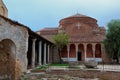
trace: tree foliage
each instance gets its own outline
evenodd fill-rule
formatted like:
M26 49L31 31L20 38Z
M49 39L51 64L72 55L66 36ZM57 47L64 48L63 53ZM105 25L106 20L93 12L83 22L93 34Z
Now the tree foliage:
M60 63L61 61L61 50L64 46L68 44L68 38L69 38L67 34L61 33L58 34L54 36L53 35L53 39L58 49L59 56L60 58Z
M66 34L60 33L58 34L54 36L53 35L53 39L55 43L58 48L62 48L66 45L68 44L68 35Z
M104 41L105 48L107 53L108 53L109 57L113 58L111 59L116 59L118 63L118 59L120 56L120 20L113 20L108 23L108 28L106 36L106 39Z

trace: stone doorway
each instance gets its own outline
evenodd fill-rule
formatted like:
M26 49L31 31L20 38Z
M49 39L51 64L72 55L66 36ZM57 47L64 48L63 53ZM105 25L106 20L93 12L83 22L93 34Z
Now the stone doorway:
M15 78L15 55L16 51L15 48L16 48L14 43L10 40L9 39L5 39L1 41L0 44L0 77L1 79L0 80L2 79L2 80L6 79L10 80L14 80Z
M78 61L82 61L82 54L79 50L78 53Z

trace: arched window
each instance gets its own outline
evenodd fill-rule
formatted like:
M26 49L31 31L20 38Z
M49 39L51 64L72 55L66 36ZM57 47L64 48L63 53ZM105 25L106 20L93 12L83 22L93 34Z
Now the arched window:
M100 44L96 44L95 49L95 57L100 58L101 56L101 45Z
M75 58L76 56L75 46L76 45L72 44L70 46L70 56L71 58Z
M87 47L87 57L89 58L93 57L92 44L88 44Z
M63 57L67 57L67 46L65 46L62 48L61 55Z

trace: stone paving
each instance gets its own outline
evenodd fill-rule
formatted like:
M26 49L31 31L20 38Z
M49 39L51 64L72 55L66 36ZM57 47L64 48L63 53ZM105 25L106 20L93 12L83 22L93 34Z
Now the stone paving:
M72 69L72 70L76 69L74 70L79 69L92 70L99 70L104 71L102 70L107 71L115 71L120 72L120 65L98 65L97 68L92 68L94 69L90 68L85 68L85 66L83 65L81 65L74 68L70 68L69 68L65 66L60 67L62 66L52 66L47 69L48 70L71 70Z
M30 71L27 72L30 72L29 75L30 79L27 80L102 80L98 78L84 78L72 76L66 74L64 75L56 74L58 75L54 74L46 74L46 72L32 73ZM51 72L53 70L62 70L66 72L66 71L73 70L77 71L80 70L84 70L82 71L86 70L84 71L88 70L92 70L105 71L109 71L120 72L120 65L98 65L97 68L92 68L94 69L90 68L85 68L85 66L83 65L79 65L81 66L78 66L74 68L69 68L65 66L60 67L62 66L51 66L45 71L49 72L50 71ZM20 79L23 80L25 79Z
M60 75L52 74L48 74L42 73L44 74L38 73L30 73L29 76L29 78L25 78L28 80L100 80L97 78L85 78L75 77L65 74L67 75ZM24 80L24 79L20 79L23 80ZM28 77L28 75L26 76Z
M59 78L43 78L40 80L100 80L97 78L93 79L87 78L81 78L75 77L71 77L71 79L67 79Z
M97 66L98 70L99 70L112 71L116 71L120 72L120 65L99 65Z

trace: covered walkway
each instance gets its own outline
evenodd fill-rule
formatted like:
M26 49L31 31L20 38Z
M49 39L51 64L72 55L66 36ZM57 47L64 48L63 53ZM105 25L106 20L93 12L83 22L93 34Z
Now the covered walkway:
M50 55L52 55L54 44L51 42L45 39L39 35L32 31L29 31L28 47L27 57L28 59L28 68L33 68L37 66L48 64L52 62L52 58L51 60L52 56Z

